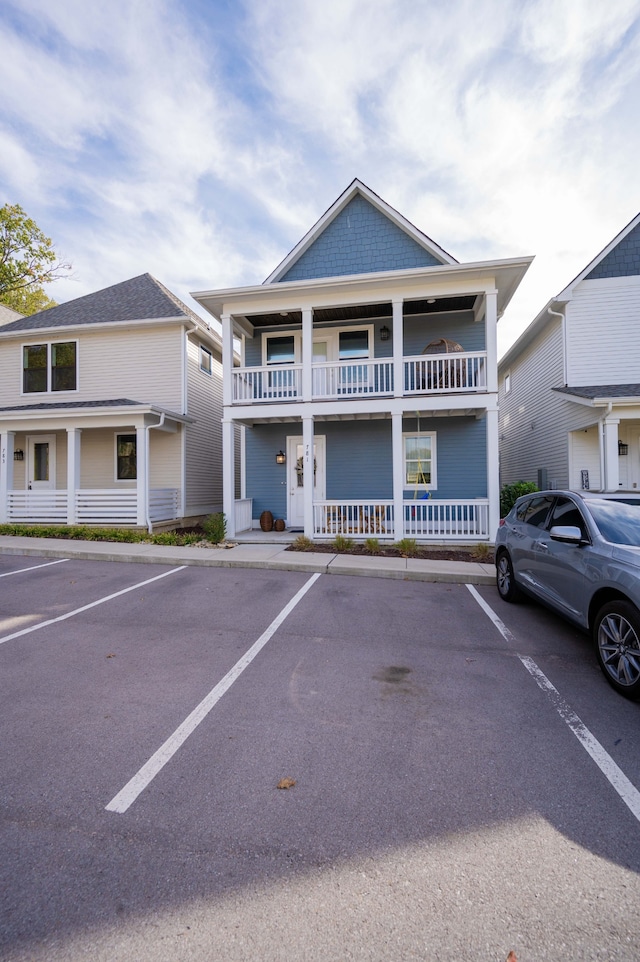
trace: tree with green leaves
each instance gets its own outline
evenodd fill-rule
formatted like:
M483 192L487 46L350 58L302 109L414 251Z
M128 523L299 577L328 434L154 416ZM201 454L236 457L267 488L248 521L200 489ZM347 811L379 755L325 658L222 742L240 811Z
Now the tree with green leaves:
M0 210L0 303L27 316L56 305L45 292L42 286L67 275L72 265L59 262L53 247L53 243L19 205L5 204Z

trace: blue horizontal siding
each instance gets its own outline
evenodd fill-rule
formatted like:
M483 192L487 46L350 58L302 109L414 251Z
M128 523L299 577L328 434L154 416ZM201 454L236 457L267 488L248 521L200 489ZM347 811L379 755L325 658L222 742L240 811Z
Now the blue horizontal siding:
M404 325L404 352L406 356L420 355L430 342L442 338L448 338L460 344L465 351L470 352L483 351L485 347L485 327L483 323L474 322L472 312L458 312L429 315L418 315L405 318Z

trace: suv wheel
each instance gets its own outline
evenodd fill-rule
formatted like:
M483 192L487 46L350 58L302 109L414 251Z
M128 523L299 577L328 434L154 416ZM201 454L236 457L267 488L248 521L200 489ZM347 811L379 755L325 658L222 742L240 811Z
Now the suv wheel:
M498 591L502 599L508 602L515 602L520 598L521 593L515 581L512 562L508 552L504 551L499 553L496 562L496 581Z
M640 612L629 602L622 600L616 600L605 605L598 613L594 626L594 637L598 659L602 670L607 680L618 692L631 698L640 698Z

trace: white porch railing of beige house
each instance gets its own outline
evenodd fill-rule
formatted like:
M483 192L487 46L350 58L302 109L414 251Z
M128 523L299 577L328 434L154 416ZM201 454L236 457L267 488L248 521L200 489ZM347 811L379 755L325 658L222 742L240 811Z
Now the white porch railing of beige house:
M251 529L252 525L252 499L235 499L235 524L236 534Z
M312 368L312 395L314 399L323 398L340 398L372 394L379 395L393 395L393 362L391 358L375 361L324 363L314 364Z
M405 501L403 506L404 516L404 533L406 537L423 538L431 538L451 540L485 539L489 537L489 500L461 501L443 501L430 499L421 501Z
M404 358L404 396L481 391L486 389L486 352L425 355ZM356 362L325 362L312 365L312 395L315 400L370 396L391 396L394 392L393 359L385 359ZM243 403L300 400L302 396L302 367L298 365L236 368L233 373L233 403Z
M314 502L314 538L334 538L339 535L365 539L369 537L399 539L403 537L411 537L420 540L476 540L489 538L489 500L457 501L440 501L431 499L424 501L403 501L404 526L402 530L395 530L393 501L330 501Z
M464 353L440 354L404 358L404 395L430 393L472 392L486 389L486 353Z
M82 489L75 492L75 515L77 524L130 526L137 524L137 493L135 489L120 490L114 489ZM14 523L66 524L68 519L68 495L66 490L31 491L11 491L8 495L8 522ZM149 515L152 522L177 519L179 507L179 493L177 489L151 489L149 493Z

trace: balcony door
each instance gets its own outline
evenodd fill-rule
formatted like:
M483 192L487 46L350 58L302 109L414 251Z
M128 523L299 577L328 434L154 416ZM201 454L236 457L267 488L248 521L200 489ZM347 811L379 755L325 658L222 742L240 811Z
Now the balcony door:
M305 485L309 480L305 477L304 464L304 447L303 438L299 436L289 436L287 440L287 472L288 494L288 524L290 528L304 528L304 495ZM313 500L325 500L325 454L326 448L324 436L314 436L314 485Z
M37 435L27 437L27 465L26 478L28 490L38 490L55 489L56 483L56 435Z

